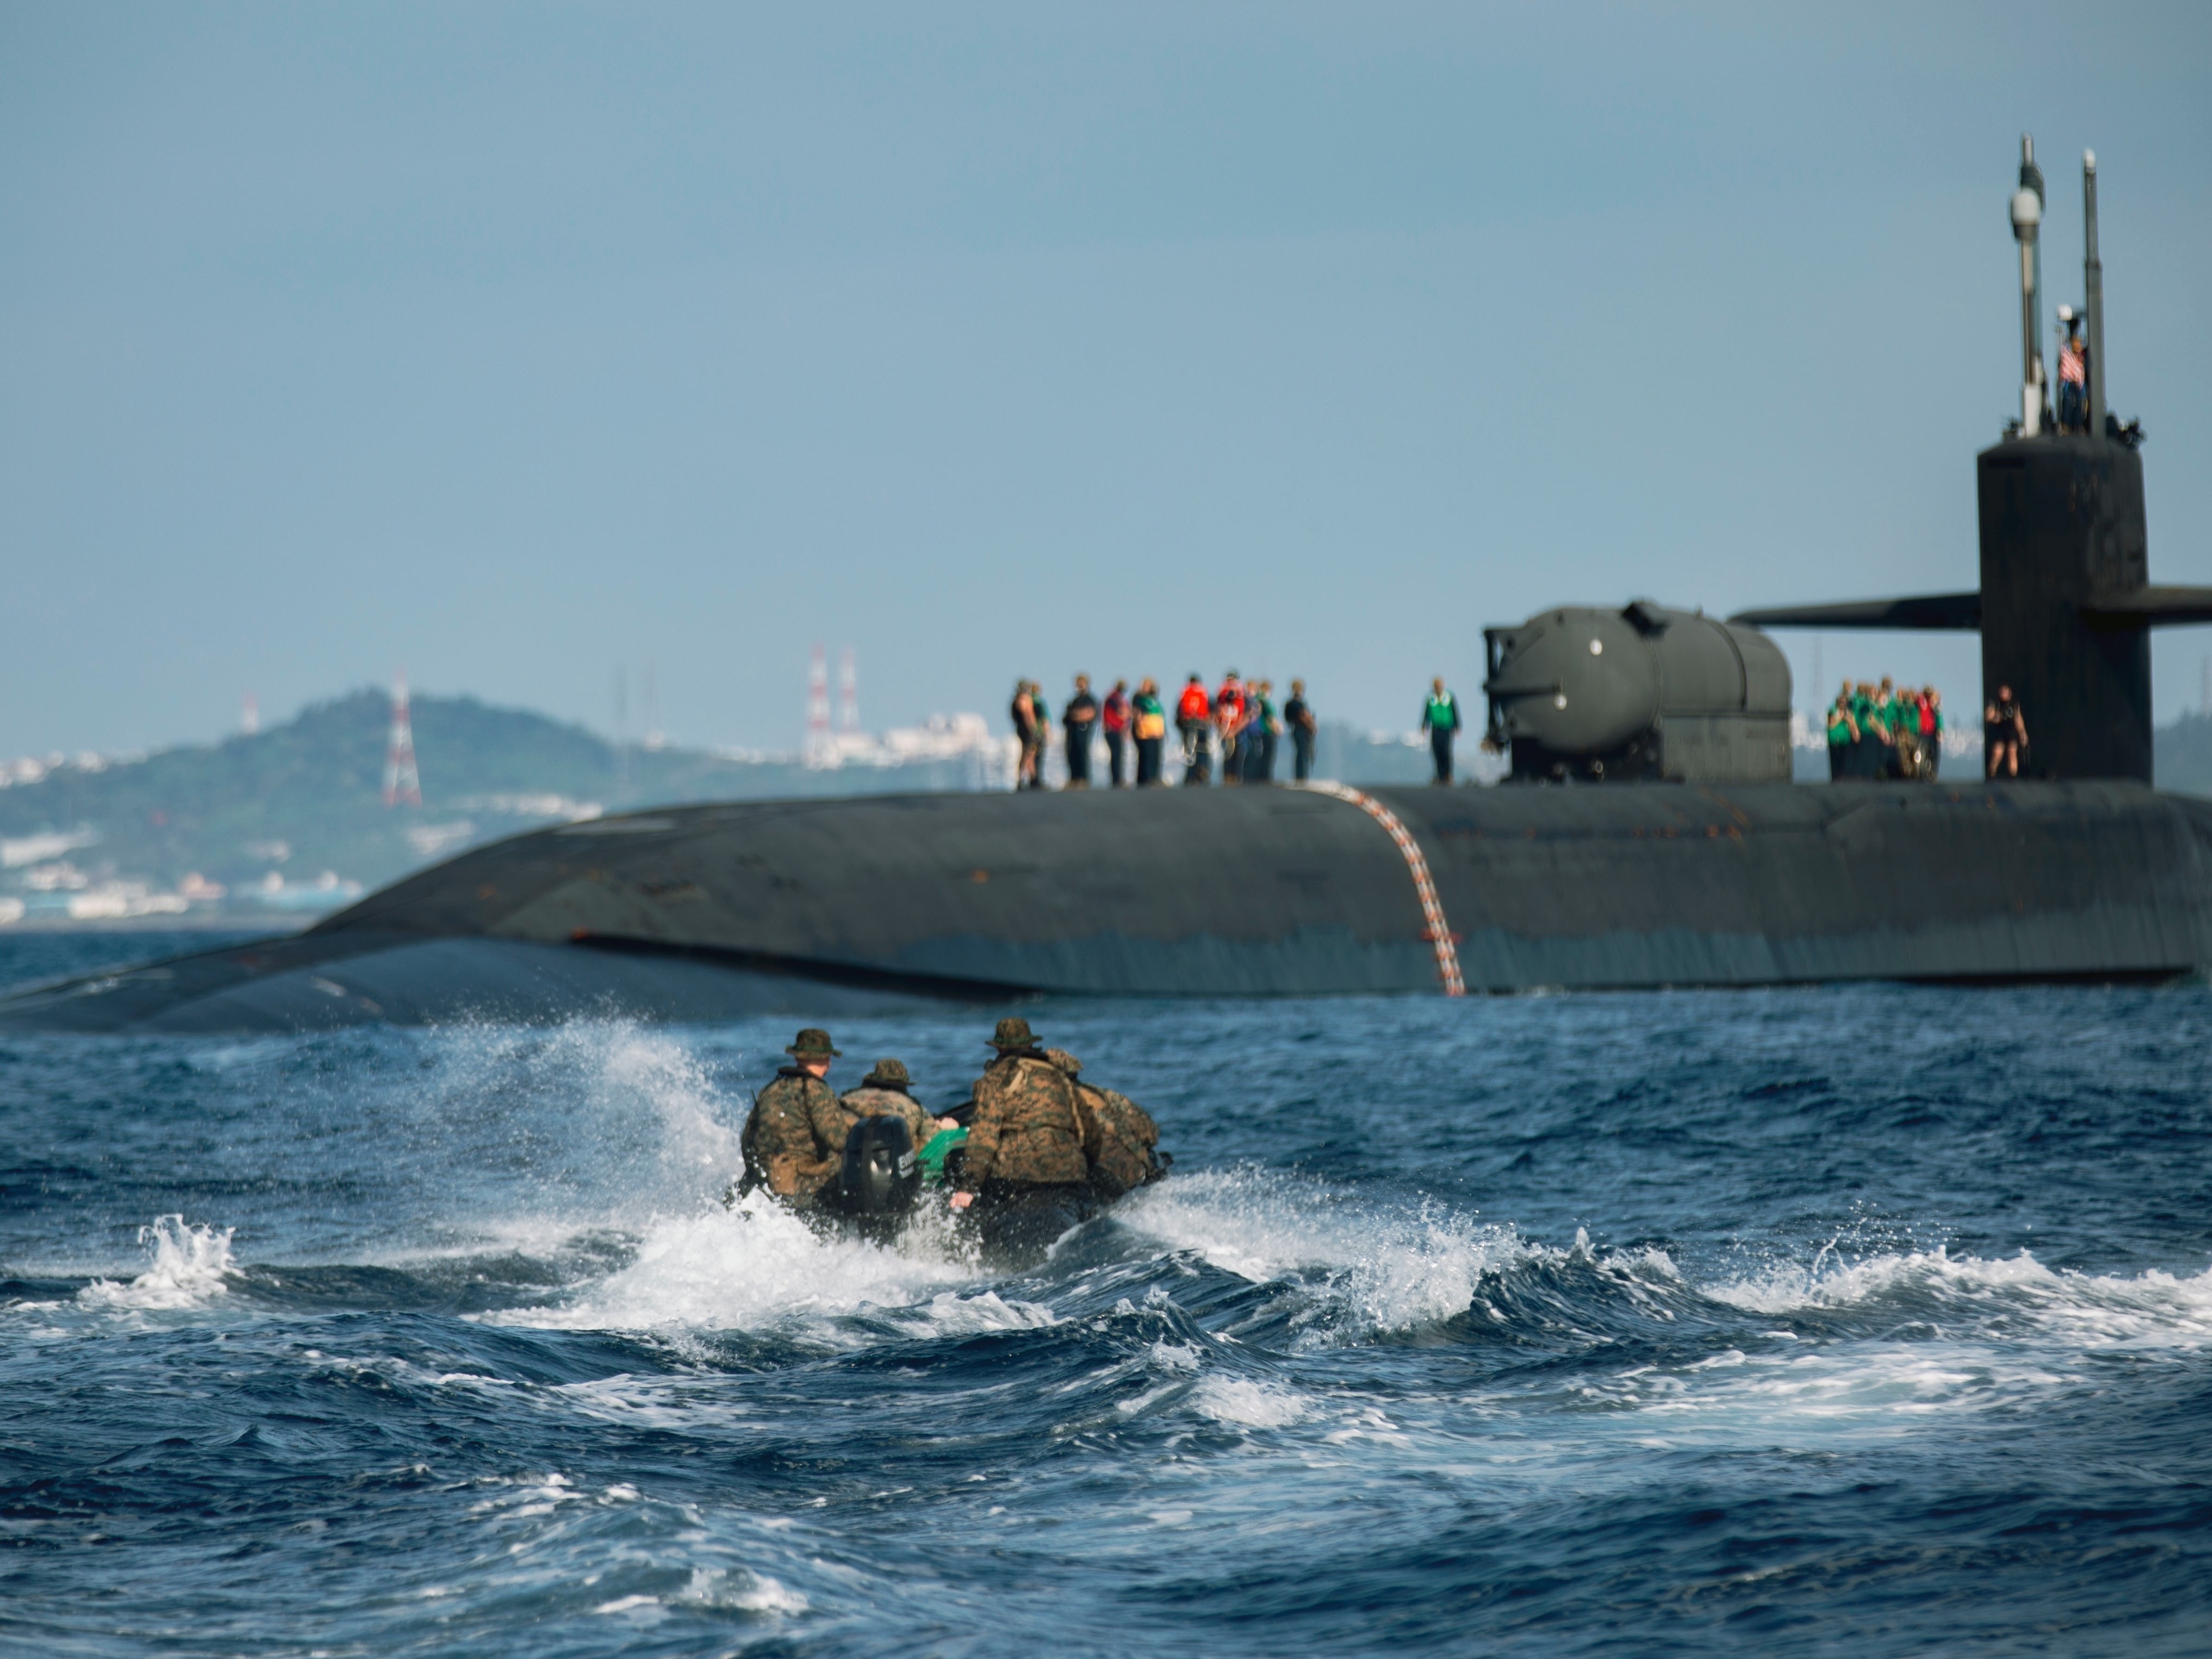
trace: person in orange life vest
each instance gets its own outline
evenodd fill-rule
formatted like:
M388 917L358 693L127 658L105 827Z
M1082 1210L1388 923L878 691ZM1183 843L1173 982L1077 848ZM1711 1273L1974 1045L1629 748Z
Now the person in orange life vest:
M1211 758L1212 705L1199 673L1191 672L1176 708L1176 724L1182 740L1182 756L1185 770L1182 782L1187 786L1203 786L1210 782Z
M1231 667L1213 697L1214 721L1218 732L1223 759L1222 769L1224 786L1241 783L1242 735L1245 720L1245 692L1237 671Z

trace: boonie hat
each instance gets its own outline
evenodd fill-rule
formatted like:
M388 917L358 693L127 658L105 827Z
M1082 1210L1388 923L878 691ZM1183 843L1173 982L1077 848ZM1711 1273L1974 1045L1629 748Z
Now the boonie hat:
M785 1051L787 1054L801 1058L841 1058L841 1052L834 1048L829 1033L822 1028L805 1028L799 1030L793 1043L787 1046Z
M1036 1047L1036 1040L1028 1022L1019 1017L1007 1017L998 1021L991 1045L1003 1050L1030 1048Z
M903 1088L912 1082L909 1073L902 1061L894 1058L878 1060L872 1071L863 1079L863 1085L890 1085Z

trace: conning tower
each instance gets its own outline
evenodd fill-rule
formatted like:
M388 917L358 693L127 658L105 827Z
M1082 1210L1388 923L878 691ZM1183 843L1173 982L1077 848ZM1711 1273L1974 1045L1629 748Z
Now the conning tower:
M2087 429L2059 430L2049 415L2039 342L2042 176L2034 166L2032 139L2023 138L2021 185L2008 205L2020 255L2022 358L2020 413L2008 422L2004 439L1977 456L1980 586L1974 592L1744 611L1730 621L1765 628L1979 630L1985 703L2008 685L2024 712L2030 737L2026 769L2044 779L2152 779L2149 628L2212 621L2212 588L2150 586L2139 422L2123 424L2106 409L2101 266L2097 231L2097 171L2094 151L2084 154Z

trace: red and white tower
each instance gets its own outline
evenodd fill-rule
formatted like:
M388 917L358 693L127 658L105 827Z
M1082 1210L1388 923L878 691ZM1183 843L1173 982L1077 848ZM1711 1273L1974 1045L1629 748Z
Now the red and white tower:
M422 800L411 731L411 719L407 680L403 670L395 678L392 696L392 720L383 784L383 801L387 809L403 803L420 807Z
M824 647L818 643L811 647L807 708L807 731L804 757L805 763L814 768L835 765L836 756L831 729L827 665Z
M860 727L855 658L854 648L848 645L841 650L840 684L839 730L843 732L857 732Z

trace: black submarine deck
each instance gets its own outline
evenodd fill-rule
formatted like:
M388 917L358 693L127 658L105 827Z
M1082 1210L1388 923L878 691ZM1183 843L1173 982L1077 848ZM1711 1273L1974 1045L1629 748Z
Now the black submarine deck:
M2152 978L2194 974L2212 960L2212 805L2124 781L1986 783L1325 789L1292 787L871 797L691 805L550 828L473 850L393 884L302 934L46 987L0 1001L0 1029L232 1030L611 1013L683 1019L783 1012L825 1016L947 999L984 1004L1032 996L1273 996L1776 984L1858 979L1960 981Z

